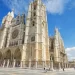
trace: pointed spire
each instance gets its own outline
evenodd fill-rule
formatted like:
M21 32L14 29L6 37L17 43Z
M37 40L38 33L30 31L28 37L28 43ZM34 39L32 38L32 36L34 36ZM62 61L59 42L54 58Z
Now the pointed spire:
M42 1L40 0L33 0L36 1Z
M58 29L55 25L55 32L58 32Z
M37 1L38 3L42 1L43 0L33 0L34 2Z
M14 9L11 10L14 12Z
M20 16L20 13L18 11L18 16Z
M8 12L8 15L10 15L10 12Z
M14 17L14 9L12 9L11 14L12 17Z

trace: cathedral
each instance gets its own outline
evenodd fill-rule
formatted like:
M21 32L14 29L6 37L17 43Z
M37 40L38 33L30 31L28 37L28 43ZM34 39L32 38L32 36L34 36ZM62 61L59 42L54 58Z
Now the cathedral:
M31 3L30 3L28 11L28 16L27 14L26 18L24 14L20 16L19 14L15 19L14 17L14 13L13 11L8 13L3 19L2 22L2 26L0 30L0 58L1 62L0 62L4 67L8 66L7 67L11 66L13 67L17 66L24 67L33 67L38 68L39 66L39 68L44 67L46 67L44 66L49 67L50 60L49 53L48 32L47 22L46 13L46 8L44 4L43 4L41 0L35 0Z
M64 68L68 68L69 63L68 62L68 58L66 52L65 53L64 43L59 31L58 32L58 28L55 28L55 32L54 36L50 36L49 39L49 45L50 59L51 69L54 69L52 68L57 69L55 68L59 69Z
M65 51L62 39L60 39L61 41L60 43L58 40L59 36L57 28L55 31L56 33L54 37L52 38L48 36L48 26L47 21L46 8L42 1L40 0L35 0L31 3L30 3L28 11L28 15L26 16L25 14L19 15L15 17L14 16L14 11L10 12L3 18L2 23L0 30L0 66L3 67L13 67L30 68L45 68L43 67L50 68L50 67L53 68L55 64L57 68L58 64L59 65L63 64L63 55L67 61L67 54L66 56ZM60 47L61 45L62 47L58 49L59 42L60 44L61 42ZM61 57L60 60L62 57L62 62L60 62L59 57Z

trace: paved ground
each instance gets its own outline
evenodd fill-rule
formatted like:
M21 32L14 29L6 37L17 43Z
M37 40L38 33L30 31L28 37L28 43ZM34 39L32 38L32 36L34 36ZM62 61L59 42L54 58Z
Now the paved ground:
M64 71L58 71L60 72L57 71L50 74L52 75L75 75L75 70L73 69L67 69L63 72ZM47 75L48 75L48 74L47 73Z
M58 71L49 71L45 73L45 71L41 70L31 70L27 69L13 68L0 68L0 75L75 75L75 70L73 69L67 69L63 72L62 70Z

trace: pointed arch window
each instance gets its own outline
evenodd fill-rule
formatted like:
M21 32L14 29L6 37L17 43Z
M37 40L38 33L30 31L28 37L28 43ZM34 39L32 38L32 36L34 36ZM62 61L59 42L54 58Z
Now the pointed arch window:
M36 10L37 6L37 2L35 1L33 4L34 10Z
M36 12L34 12L33 15L36 16Z
M33 21L32 25L35 26L35 21Z

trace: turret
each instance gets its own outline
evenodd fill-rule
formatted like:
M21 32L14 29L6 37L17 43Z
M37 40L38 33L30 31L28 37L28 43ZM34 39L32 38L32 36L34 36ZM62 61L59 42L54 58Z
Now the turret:
M58 34L58 28L55 27L55 34Z
M11 25L11 22L14 17L14 13L13 9L10 13L9 11L8 14L3 18L2 23L3 26L8 27Z
M14 10L12 10L11 13L12 18L14 18Z

